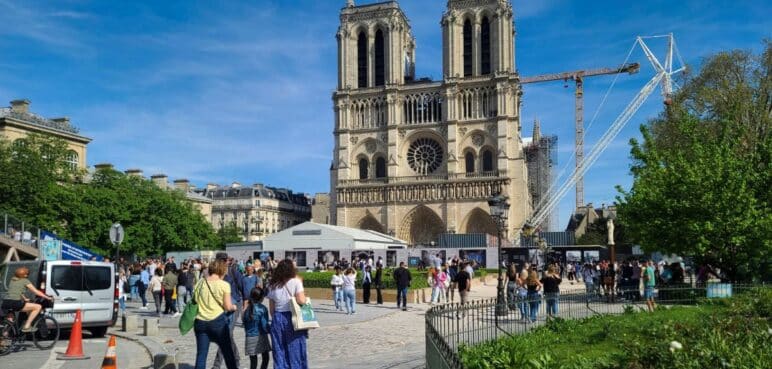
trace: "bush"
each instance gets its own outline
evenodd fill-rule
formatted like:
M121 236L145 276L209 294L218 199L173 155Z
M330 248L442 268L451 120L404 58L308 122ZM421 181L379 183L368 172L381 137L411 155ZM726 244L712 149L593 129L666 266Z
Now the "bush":
M653 313L628 313L616 316L595 316L581 320L569 320L555 319L528 334L502 339L472 347L462 347L459 352L464 368L471 369L522 368L526 369L551 368L654 369L753 368L768 368L772 360L772 343L770 331L770 311L772 307L772 288L757 288L728 299L703 300L697 306L660 307ZM680 342L682 349L669 349L672 341Z
M326 271L321 272L308 272L300 273L300 275L303 279L304 288L331 288L330 282L334 272ZM411 273L412 279L410 288L413 289L425 288L429 287L427 283L427 271L418 271L413 269L409 269ZM396 284L392 276L394 269L391 268L383 269L383 289L397 289ZM361 288L362 272L357 272L357 288ZM375 272L373 271L371 276L375 277Z

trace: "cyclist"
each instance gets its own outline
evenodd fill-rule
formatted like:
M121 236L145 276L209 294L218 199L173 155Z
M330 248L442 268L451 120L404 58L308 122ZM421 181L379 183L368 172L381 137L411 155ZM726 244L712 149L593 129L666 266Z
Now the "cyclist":
M33 302L24 295L27 290L39 297L53 302L53 298L45 294L36 288L28 278L30 270L26 267L21 267L16 270L8 288L7 298L2 303L3 310L18 311L24 312L28 314L27 320L22 329L22 332L34 332L38 328L30 326L42 309L42 305Z

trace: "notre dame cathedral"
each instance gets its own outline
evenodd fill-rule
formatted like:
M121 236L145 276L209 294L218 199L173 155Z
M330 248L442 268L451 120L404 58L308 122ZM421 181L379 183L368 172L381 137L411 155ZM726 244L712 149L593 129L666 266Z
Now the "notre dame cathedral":
M393 235L413 245L431 245L443 233L497 233L496 224L489 214L488 198L498 193L508 195L511 206L506 226L508 238L513 238L531 211L521 137L520 104L521 89L515 67L513 12L510 0L449 0L441 20L443 51L443 80L415 79L415 42L408 19L395 0L359 6L350 0L341 11L338 33L338 85L333 97L335 116L335 144L331 175L331 214L333 224L377 231Z

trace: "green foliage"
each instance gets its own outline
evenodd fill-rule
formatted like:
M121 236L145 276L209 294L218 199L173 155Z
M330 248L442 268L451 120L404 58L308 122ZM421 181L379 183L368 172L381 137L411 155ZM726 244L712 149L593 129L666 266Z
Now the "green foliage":
M237 243L243 241L242 236L242 229L237 225L235 221L231 221L231 222L224 225L217 232L217 236L219 239L220 246L221 245L223 249L225 245L229 243Z
M127 233L121 247L121 254L153 255L175 250L208 249L217 249L221 246L211 226L197 209L179 192L160 189L150 181L107 169L97 171L88 182L82 181L86 174L72 169L64 162L67 151L66 143L59 139L47 136L32 135L25 139L26 144L21 146L0 142L0 203L4 210L30 223L58 234L103 255L113 255L115 251L109 240L108 232L113 222L120 222Z
M690 257L698 263L710 263L721 267L732 280L770 280L772 276L772 202L770 158L772 160L772 114L772 76L772 44L766 41L766 51L760 56L738 51L721 53L708 59L699 75L686 81L682 90L674 97L672 105L655 120L642 127L643 141L631 140L633 186L628 192L620 189L618 215L629 236L647 251L658 251Z
M767 368L772 359L772 342L769 338L770 318L772 307L772 288L758 288L744 292L730 299L705 300L697 307L678 307L657 309L654 313L632 312L616 316L596 316L580 320L565 320L555 319L528 334L502 339L476 346L460 348L460 356L465 369L535 368L668 369L702 369L708 367L737 368ZM682 350L669 350L671 341L677 341L683 346Z

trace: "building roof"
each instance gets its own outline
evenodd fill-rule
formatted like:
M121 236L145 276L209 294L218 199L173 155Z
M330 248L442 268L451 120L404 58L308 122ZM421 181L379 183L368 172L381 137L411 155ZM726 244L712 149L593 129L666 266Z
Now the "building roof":
M81 137L82 139L90 141L91 140L79 134L79 129L69 123L69 119L48 119L30 112L23 112L15 111L10 107L0 108L0 118L8 118L41 128L58 132Z
M318 249L323 250L338 250L345 249L366 250L395 248L402 248L407 246L406 242L391 236L374 231L309 222L304 223L291 227L266 237L263 242L264 250Z

